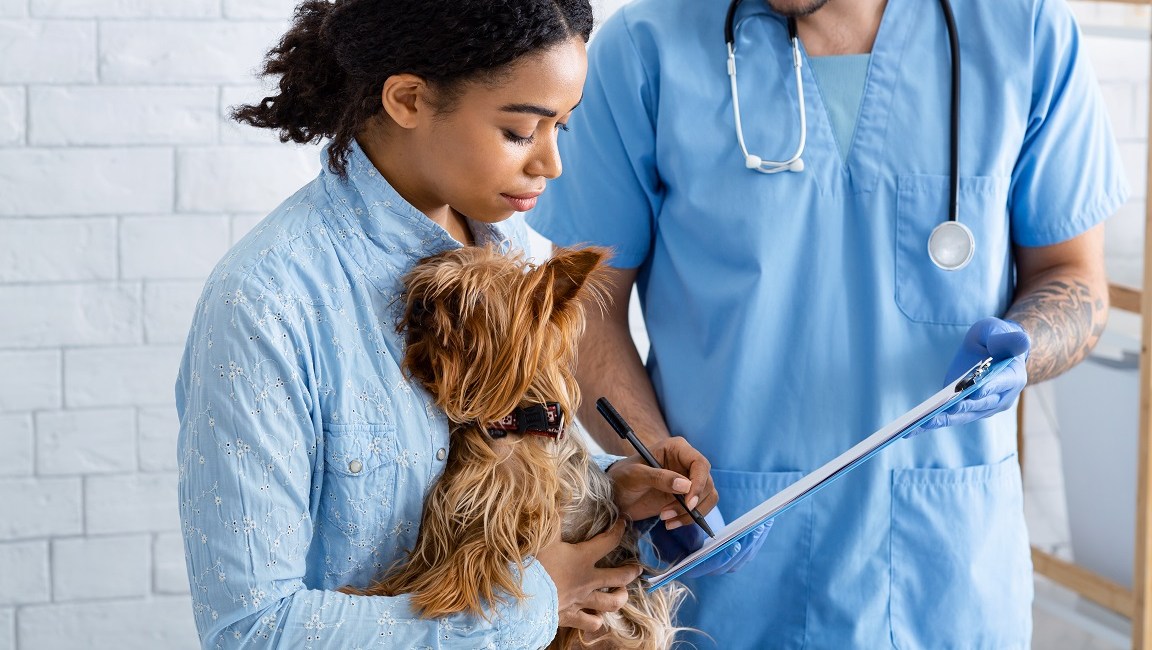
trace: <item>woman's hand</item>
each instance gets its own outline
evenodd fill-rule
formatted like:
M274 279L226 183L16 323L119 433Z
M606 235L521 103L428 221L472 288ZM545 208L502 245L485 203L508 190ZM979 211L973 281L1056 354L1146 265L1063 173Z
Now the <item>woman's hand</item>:
M679 504L675 498L676 494L683 495L688 506L706 514L717 505L718 495L710 475L710 462L682 437L671 437L649 447L650 452L663 469L650 468L639 455L630 456L611 465L607 471L614 484L614 499L622 513L634 521L659 515L669 530L684 525L694 525L692 518Z
M611 529L584 542L573 544L566 543L558 539L537 553L537 559L555 583L559 602L559 625L591 632L598 630L602 625L601 613L617 611L626 603L628 597L626 586L640 576L640 565L628 565L610 568L599 568L594 565L619 545L627 523L621 517Z

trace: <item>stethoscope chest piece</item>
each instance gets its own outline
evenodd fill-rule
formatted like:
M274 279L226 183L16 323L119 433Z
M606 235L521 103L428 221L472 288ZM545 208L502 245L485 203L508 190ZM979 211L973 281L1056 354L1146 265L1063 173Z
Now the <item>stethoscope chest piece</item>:
M938 224L932 231L928 241L928 252L931 260L939 268L948 271L954 271L962 269L972 260L975 250L975 241L971 230L965 225L957 221L950 220Z

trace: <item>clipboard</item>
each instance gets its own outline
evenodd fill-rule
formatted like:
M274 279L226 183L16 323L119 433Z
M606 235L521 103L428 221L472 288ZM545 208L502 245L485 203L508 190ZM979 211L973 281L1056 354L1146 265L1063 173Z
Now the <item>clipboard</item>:
M769 498L719 531L716 537L706 540L702 547L659 574L645 577L646 589L652 591L675 579L690 569L733 544L762 523L778 515L867 460L895 441L905 436L966 397L1010 363L1011 358L995 362L989 357L974 366L957 380L824 465L801 478Z

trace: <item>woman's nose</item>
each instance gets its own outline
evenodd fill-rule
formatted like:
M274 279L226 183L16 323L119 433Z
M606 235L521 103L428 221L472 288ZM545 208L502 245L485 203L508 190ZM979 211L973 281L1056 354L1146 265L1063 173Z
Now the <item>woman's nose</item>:
M538 144L526 171L533 176L542 176L549 179L557 178L562 172L562 164L559 152L556 136L549 138L542 138L538 140Z

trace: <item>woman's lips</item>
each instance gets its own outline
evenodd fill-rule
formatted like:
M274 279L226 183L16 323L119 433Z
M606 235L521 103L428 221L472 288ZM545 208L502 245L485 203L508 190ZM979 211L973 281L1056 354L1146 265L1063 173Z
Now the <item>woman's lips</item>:
M525 212L530 210L535 207L538 198L542 191L538 191L519 195L500 194L516 212Z

